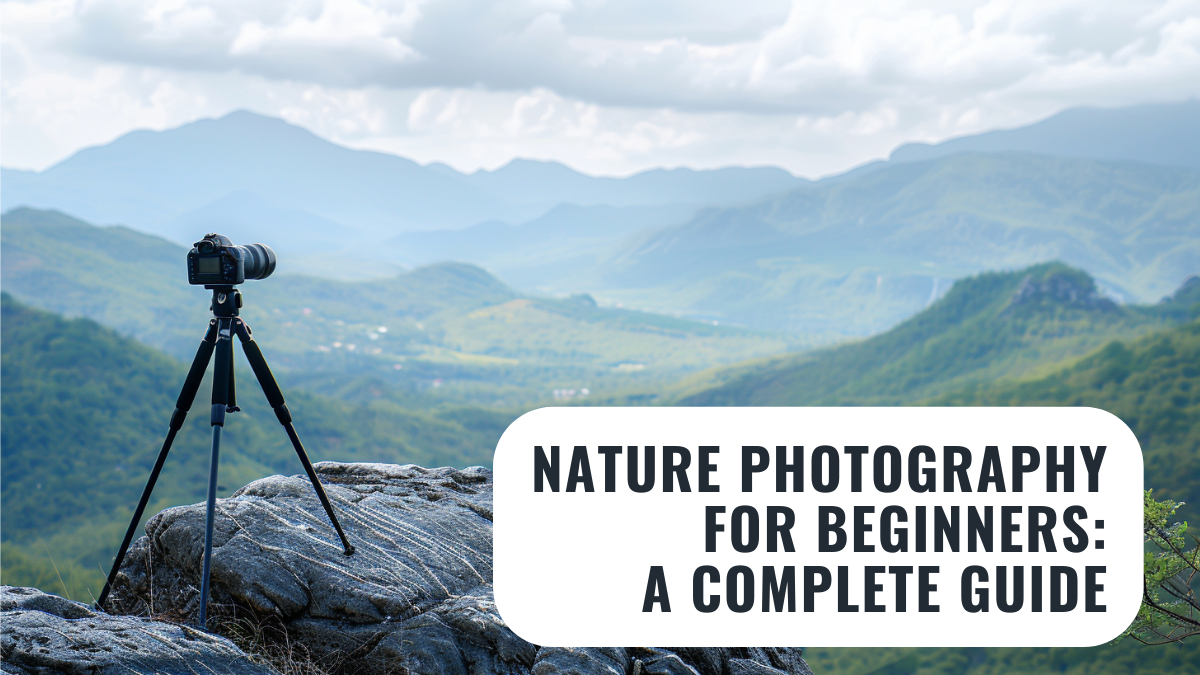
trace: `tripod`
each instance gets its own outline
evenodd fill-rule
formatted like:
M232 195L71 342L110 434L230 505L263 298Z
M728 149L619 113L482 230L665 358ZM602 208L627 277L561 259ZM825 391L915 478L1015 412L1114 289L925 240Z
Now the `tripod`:
M288 436L320 501L340 539L346 556L356 551L343 532L321 483L294 428L290 411L258 345L251 336L251 330L239 316L242 300L240 291L231 285L204 286L213 292L211 309L214 315L194 358L170 420L168 432L97 603L96 607L103 611L106 600L140 522L144 511L177 433L182 426L198 391L205 372L215 352L215 359L210 419L212 434L210 469L207 491L205 545L202 571L199 627L206 628L220 443L226 412L236 412L233 336L237 336L261 388Z

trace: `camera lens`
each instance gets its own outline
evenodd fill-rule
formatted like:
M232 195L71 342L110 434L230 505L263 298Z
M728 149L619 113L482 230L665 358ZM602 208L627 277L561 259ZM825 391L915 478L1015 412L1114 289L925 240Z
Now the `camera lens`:
M246 279L264 279L272 274L276 266L276 256L272 249L260 242L239 247L244 251L244 273Z

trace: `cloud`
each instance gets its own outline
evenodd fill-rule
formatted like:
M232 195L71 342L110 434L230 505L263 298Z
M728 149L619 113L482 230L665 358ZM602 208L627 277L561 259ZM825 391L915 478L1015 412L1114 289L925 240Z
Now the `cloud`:
M446 159L470 165L510 153L555 152L557 158L608 172L666 162L707 162L724 150L739 161L755 157L807 173L831 171L884 153L903 140L925 140L1028 122L1074 104L1116 105L1200 96L1200 0L992 0L984 2L780 2L529 0L483 3L460 0L96 0L3 1L5 161L11 156L14 130L36 125L16 145L20 156L51 138L60 150L81 132L53 128L54 121L94 106L113 128L178 122L240 106L286 117L337 140L372 147L446 148Z

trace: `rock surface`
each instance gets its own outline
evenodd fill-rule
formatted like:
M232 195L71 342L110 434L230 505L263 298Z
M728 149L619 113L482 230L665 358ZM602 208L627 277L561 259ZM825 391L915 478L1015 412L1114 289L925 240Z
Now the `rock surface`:
M235 673L251 675L273 675L276 671L251 659L228 640L175 624L127 616L114 616L94 611L84 605L30 588L0 586L0 661L4 673L58 673L98 675L141 673L182 674L207 673Z
M490 470L322 462L316 466L340 520L358 552L346 557L306 477L273 476L252 483L218 503L214 540L210 626L220 632L222 624L264 626L267 639L303 645L317 664L330 671L373 673L520 674L596 674L691 673L701 675L731 675L735 673L811 673L796 649L540 649L515 635L497 613L492 594L492 486ZM118 613L194 617L197 609L204 527L204 505L200 504L164 510L146 525L147 534L131 550L113 591L110 609Z

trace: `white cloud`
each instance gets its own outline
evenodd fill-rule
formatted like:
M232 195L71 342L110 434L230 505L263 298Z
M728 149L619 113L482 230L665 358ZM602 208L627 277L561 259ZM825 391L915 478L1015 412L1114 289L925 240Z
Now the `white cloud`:
M992 0L984 2L784 2L520 0L489 4L459 0L220 0L105 0L20 2L0 1L4 63L2 104L4 165L44 166L83 144L102 142L135 127L161 128L242 107L284 117L335 140L473 168L500 164L516 155L556 158L586 170L621 173L666 164L776 163L808 175L834 171L882 154L904 140L926 140L1028 122L1075 104L1117 105L1200 96L1200 0Z

